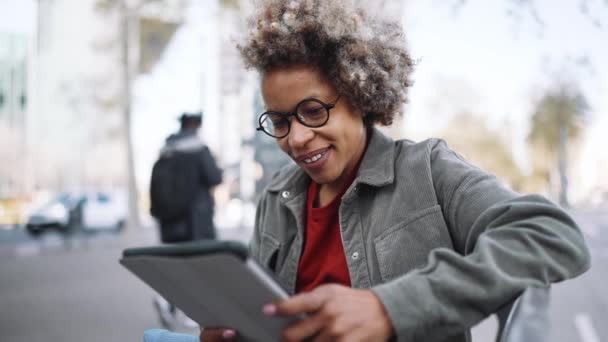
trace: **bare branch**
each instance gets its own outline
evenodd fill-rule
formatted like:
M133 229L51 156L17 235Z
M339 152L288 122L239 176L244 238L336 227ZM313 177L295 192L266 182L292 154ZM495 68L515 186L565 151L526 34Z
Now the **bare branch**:
M535 0L507 0L506 3L512 4L514 8L518 8L526 11L536 23L539 27L543 28L545 25L545 21L542 14L539 10ZM589 0L578 0L578 7L580 14L587 18L590 23L598 29L603 29L604 25L602 25L602 19L600 19L601 13L600 15L596 9L595 14L589 7ZM453 13L457 14L461 8L468 4L469 0L453 0L451 3ZM506 14L510 17L517 18L515 10L511 9L507 9ZM603 0L604 14L608 14L608 0ZM577 0L571 0L576 2Z

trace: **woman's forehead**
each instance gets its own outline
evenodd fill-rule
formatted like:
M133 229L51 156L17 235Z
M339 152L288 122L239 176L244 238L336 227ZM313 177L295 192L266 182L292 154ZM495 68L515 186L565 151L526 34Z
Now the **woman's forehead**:
M317 69L311 67L300 66L296 67L282 68L273 69L265 73L262 78L262 93L266 107L269 109L280 111L290 111L302 100L306 98L317 98L324 100L328 96L335 92L333 85L323 77Z
M263 87L268 86L275 86L277 85L281 86L285 85L304 86L309 86L326 83L326 81L321 72L316 68L303 65L295 65L295 66L275 68L265 72L262 78Z

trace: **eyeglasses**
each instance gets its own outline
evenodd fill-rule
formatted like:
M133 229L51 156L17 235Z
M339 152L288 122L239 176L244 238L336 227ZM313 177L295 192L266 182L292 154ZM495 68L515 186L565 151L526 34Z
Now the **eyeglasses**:
M313 128L317 128L326 124L329 119L329 111L334 107L340 98L339 94L335 101L327 104L315 98L308 98L301 101L297 104L295 110L287 113L272 111L267 111L260 115L259 120L259 126L256 131L262 131L268 135L275 138L282 138L287 136L290 131L290 116L294 116L298 121L305 126Z

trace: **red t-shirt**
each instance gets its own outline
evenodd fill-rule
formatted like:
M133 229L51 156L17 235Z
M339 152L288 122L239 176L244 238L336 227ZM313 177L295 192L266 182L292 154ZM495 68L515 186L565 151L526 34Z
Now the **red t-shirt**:
M347 179L341 192L325 207L315 208L313 204L317 195L319 186L313 180L308 187L306 213L306 227L303 251L299 261L296 286L296 293L309 291L320 285L332 283L351 286L350 278L340 232L339 217L339 208L342 196L355 179L361 160L360 160L352 173Z

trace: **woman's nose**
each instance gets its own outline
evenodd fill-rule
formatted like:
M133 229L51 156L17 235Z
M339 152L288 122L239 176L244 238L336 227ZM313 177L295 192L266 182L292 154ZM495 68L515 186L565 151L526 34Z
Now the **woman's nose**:
M296 149L300 149L304 147L314 136L314 132L311 128L306 126L302 124L297 120L293 119L290 123L291 127L290 126L290 131L288 137L288 141L291 148Z

